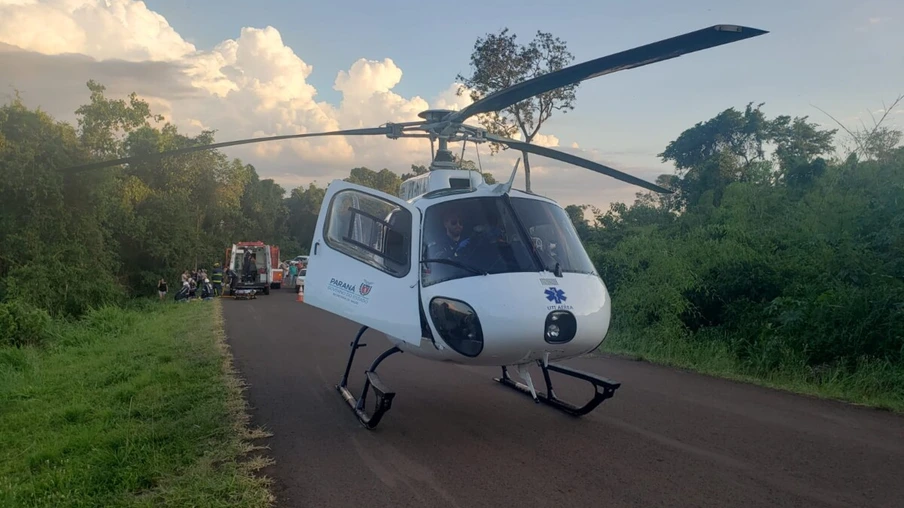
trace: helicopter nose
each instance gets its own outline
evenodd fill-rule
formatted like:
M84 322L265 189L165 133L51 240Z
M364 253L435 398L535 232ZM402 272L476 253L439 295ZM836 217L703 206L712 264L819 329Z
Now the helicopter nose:
M554 344L564 344L569 342L575 337L577 329L577 322L575 317L571 312L562 310L556 310L549 313L546 318L544 326L544 339L547 343Z

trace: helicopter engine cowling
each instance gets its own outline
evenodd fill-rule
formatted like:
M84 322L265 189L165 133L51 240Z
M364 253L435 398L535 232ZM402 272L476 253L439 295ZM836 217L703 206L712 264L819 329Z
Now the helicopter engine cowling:
M550 360L559 360L583 355L600 347L607 334L611 317L611 303L606 286L597 275L566 273L557 279L550 273L526 273L522 272L470 277L442 282L422 288L422 304L432 337L423 338L420 347L390 339L404 351L427 358L471 365L513 365L540 360L548 353Z

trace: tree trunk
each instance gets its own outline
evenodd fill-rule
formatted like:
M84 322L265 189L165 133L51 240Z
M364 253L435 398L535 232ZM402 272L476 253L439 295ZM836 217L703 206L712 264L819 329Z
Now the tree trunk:
M525 176L525 190L527 193L531 193L530 176L530 166L528 158L528 152L522 152L523 156Z
M198 215L196 223L196 233L195 246L200 244L200 230L202 221L202 217L200 209L197 210ZM195 247L195 270L198 270L199 259L197 247Z

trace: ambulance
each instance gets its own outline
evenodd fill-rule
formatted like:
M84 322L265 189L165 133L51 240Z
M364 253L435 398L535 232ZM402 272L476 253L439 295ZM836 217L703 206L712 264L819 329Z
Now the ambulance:
M283 273L279 266L279 247L265 244L259 240L254 242L239 242L226 249L226 253L224 266L228 269L232 269L237 276L235 283L231 285L228 279L224 277L224 294L234 296L238 292L245 293L253 290L256 294L261 293L268 295L271 289L280 289L283 277ZM250 252L255 255L257 270L250 278L243 277L243 264L245 253Z

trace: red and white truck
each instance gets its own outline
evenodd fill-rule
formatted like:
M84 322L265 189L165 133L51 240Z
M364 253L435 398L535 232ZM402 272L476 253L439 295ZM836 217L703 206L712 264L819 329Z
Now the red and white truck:
M260 241L253 242L239 242L226 249L224 268L231 269L237 274L238 279L234 287L229 287L229 281L224 279L224 285L228 287L226 294L233 295L237 289L245 290L253 289L257 292L269 293L271 288L280 289L283 277L283 273L279 266L279 247L265 244ZM243 280L243 259L247 251L255 254L257 271L250 280Z

